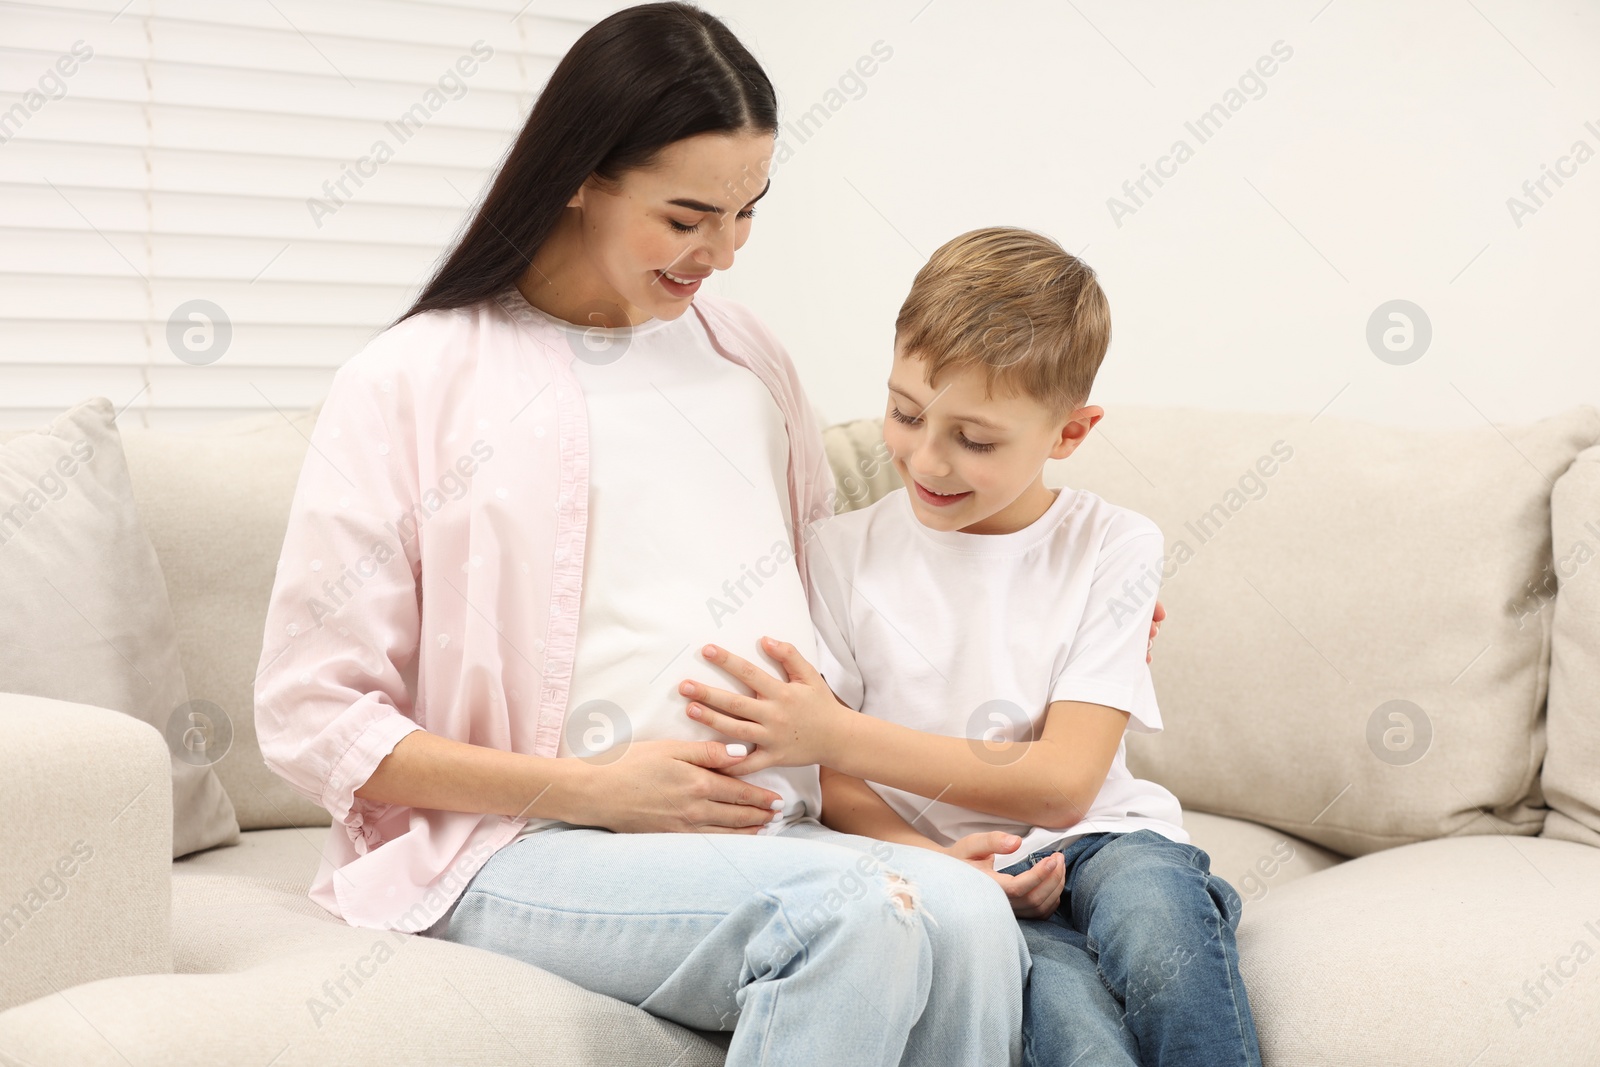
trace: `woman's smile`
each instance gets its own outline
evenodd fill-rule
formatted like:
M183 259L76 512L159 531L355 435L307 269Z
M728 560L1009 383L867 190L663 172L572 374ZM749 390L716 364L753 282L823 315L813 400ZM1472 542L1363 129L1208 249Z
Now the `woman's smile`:
M665 270L657 270L655 274L662 289L670 296L681 299L686 299L693 296L710 272L697 275L688 275Z

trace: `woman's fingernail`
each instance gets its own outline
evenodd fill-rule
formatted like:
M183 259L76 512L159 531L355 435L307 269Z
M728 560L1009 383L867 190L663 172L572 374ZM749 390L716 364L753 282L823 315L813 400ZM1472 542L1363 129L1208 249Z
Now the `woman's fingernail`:
M716 648L712 645L706 645L701 652L708 658L715 654Z
M784 799L779 798L774 800L773 800L769 806L772 811L782 811L785 807L786 803Z
M680 693L687 696L692 696L694 691L693 683L685 682L680 684Z
M727 744L726 749L730 756L741 757L748 755L749 750L747 745L743 744Z

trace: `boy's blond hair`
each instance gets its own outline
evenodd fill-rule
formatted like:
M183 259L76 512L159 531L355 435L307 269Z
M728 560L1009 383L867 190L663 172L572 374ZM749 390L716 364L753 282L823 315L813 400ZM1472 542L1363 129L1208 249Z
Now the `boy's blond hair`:
M1042 402L1061 418L1085 404L1110 340L1109 305L1092 269L1045 235L1014 227L991 227L965 232L942 245L918 272L896 320L896 343L906 357L928 361L927 378L933 384L947 367L983 367L986 372L986 384L991 396L997 377L1011 388Z

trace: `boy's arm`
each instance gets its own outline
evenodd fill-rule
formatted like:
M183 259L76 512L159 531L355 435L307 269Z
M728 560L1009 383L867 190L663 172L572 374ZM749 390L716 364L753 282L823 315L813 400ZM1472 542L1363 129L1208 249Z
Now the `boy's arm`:
M843 773L823 765L820 770L823 824L833 830L895 843L913 845L943 852L942 846L920 833L900 816L886 801L863 780Z
M687 715L732 738L757 745L757 751L730 773L744 774L774 766L822 765L844 774L1029 825L1055 829L1068 829L1086 815L1105 780L1131 714L1109 706L1073 700L1051 701L1038 740L999 742L926 733L853 710L835 695L821 675L790 644L764 639L770 654L783 666L790 681L783 683L745 659L711 644L703 654L749 686L758 695L749 697L689 681L679 691L692 698Z
M992 815L1047 828L1066 829L1084 817L1103 784L1123 735L1130 713L1106 706L1075 701L1055 701L1048 708L1041 736L1035 741L994 742L926 733L871 716L857 715L841 722L849 737L833 747L828 764L836 771Z

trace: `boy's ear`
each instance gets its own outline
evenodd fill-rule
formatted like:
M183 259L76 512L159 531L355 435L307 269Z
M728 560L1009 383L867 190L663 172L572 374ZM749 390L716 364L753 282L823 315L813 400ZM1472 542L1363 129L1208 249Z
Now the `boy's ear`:
M1050 453L1050 458L1063 459L1072 454L1088 435L1093 426L1104 416L1104 409L1098 406L1091 405L1077 408L1059 429L1057 438Z

